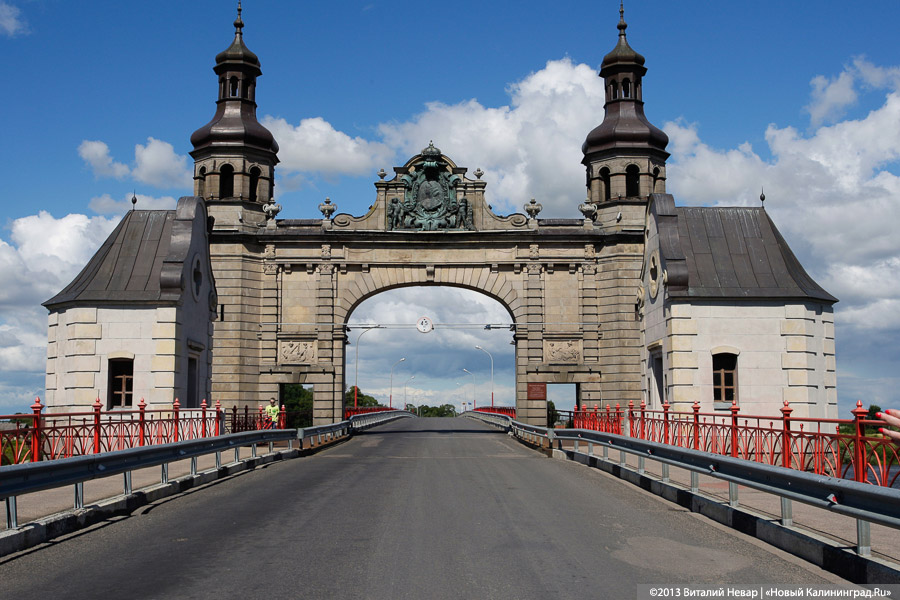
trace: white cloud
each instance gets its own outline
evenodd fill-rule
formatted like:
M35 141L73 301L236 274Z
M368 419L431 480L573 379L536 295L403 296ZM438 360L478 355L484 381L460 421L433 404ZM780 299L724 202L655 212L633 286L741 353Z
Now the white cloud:
M854 75L844 70L837 78L829 79L822 75L817 76L811 80L810 84L812 88L812 100L806 108L810 115L812 125L816 126L842 116L844 109L856 103L857 95L854 85Z
M109 148L107 144L101 141L84 140L78 147L78 154L91 168L96 177L110 177L121 179L125 177L131 172L127 165L113 161L109 153Z
M90 166L95 176L122 179L130 175L136 181L159 188L168 189L178 188L189 190L193 188L192 172L188 164L188 157L176 153L173 146L169 143L149 136L146 145L136 144L134 169L123 163L114 161L107 144L98 140L84 140L78 147L79 156Z
M28 27L26 22L21 16L21 12L19 8L4 1L0 0L0 33L5 35L11 37L21 34L28 33Z
M167 142L148 137L147 145L136 144L135 149L135 167L132 172L133 177L139 181L156 187L166 189L177 188L192 189L193 184L192 173L187 157L176 154L172 145Z
M139 210L166 210L175 208L177 200L171 196L154 197L141 194L136 194L138 202L134 206L131 202L133 194L126 194L122 200L115 200L108 193L103 195L90 199L89 208L98 214L117 215L124 215L127 211L131 210L133 206Z
M369 141L359 137L351 137L345 133L338 131L329 123L320 117L304 119L296 126L289 124L285 119L267 116L261 121L273 134L279 145L280 170L286 173L304 172L328 175L360 175L374 173L378 168L388 165L393 157L393 151L382 143Z

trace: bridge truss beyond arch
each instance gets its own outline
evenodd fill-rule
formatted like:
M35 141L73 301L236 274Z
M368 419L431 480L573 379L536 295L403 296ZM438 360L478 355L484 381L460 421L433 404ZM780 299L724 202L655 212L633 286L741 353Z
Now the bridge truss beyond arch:
M280 220L248 203L240 211L211 208L216 220L209 243L221 305L214 335L213 394L224 402L256 404L278 394L281 384L298 383L314 385L314 422L329 422L342 417L348 318L358 303L380 292L404 286L456 286L481 292L502 303L515 325L516 406L520 419L536 424L546 423L546 383L577 383L579 403L618 403L640 400L640 330L633 314L643 255L644 203L619 204L624 215L611 227L598 228L592 219L536 219L536 213L496 216L484 200L485 181L466 178L466 172L431 145L396 171L395 179L375 181L376 200L367 214L360 217L339 214L330 219L333 205L323 207L324 219Z

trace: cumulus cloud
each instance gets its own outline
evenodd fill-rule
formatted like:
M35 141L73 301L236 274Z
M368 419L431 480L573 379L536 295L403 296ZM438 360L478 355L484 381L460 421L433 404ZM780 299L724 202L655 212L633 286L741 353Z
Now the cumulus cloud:
M379 167L389 163L393 156L393 151L383 143L370 141L338 131L329 123L320 117L303 119L298 126L290 125L285 119L266 116L261 123L271 131L279 143L279 169L289 174L298 172L319 173L326 175L356 175L369 174Z
M107 144L101 141L93 140L85 140L78 146L78 154L91 168L96 177L110 177L121 179L129 175L130 171L129 167L122 163L115 162L110 155L109 148Z
M858 99L857 87L861 85L870 89L897 89L900 78L900 67L885 68L874 65L863 57L858 57L838 75L830 78L819 74L811 80L811 101L805 108L810 115L812 127L817 127L825 123L831 123L844 116L846 109L857 103Z
M135 159L133 168L114 160L106 143L96 140L84 140L78 147L78 154L92 170L96 177L110 177L120 179L130 176L138 182L164 189L182 188L188 190L192 189L192 173L187 157L176 153L172 144L149 136L146 145L135 144Z
M170 196L154 197L141 194L127 194L120 200L116 200L108 194L103 195L90 199L89 208L98 214L117 215L122 215L134 207L140 210L161 210L174 209L177 201L174 197ZM137 203L133 205L132 200L133 195L138 199Z
M28 33L28 26L25 20L22 18L20 9L4 1L0 0L0 33L10 37L22 34Z

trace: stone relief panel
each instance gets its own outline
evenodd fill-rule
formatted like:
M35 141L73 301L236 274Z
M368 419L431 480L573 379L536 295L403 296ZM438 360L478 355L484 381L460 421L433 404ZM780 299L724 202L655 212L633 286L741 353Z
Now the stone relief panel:
M575 364L583 362L583 348L581 340L544 340L544 352L545 362L550 363L558 363Z
M317 343L314 341L287 341L283 340L279 342L279 350L278 355L280 364L312 364L317 362Z

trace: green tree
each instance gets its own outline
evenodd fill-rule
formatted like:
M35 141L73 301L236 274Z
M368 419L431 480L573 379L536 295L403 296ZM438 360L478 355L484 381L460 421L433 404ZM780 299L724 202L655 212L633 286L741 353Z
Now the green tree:
M436 406L422 405L419 409L419 415L423 417L454 417L458 414L455 408L452 404L444 404L440 406Z
M559 414L555 407L554 401L548 400L547 403L547 422L549 427L554 427L559 419Z
M286 414L286 426L289 428L307 427L312 425L313 405L313 394L312 389L307 388L300 384L284 384L283 389L282 401Z
M352 407L356 406L359 407L371 407L382 406L374 397L364 394L360 389L358 392L354 403L354 391L357 387L353 386L345 393L345 406Z

